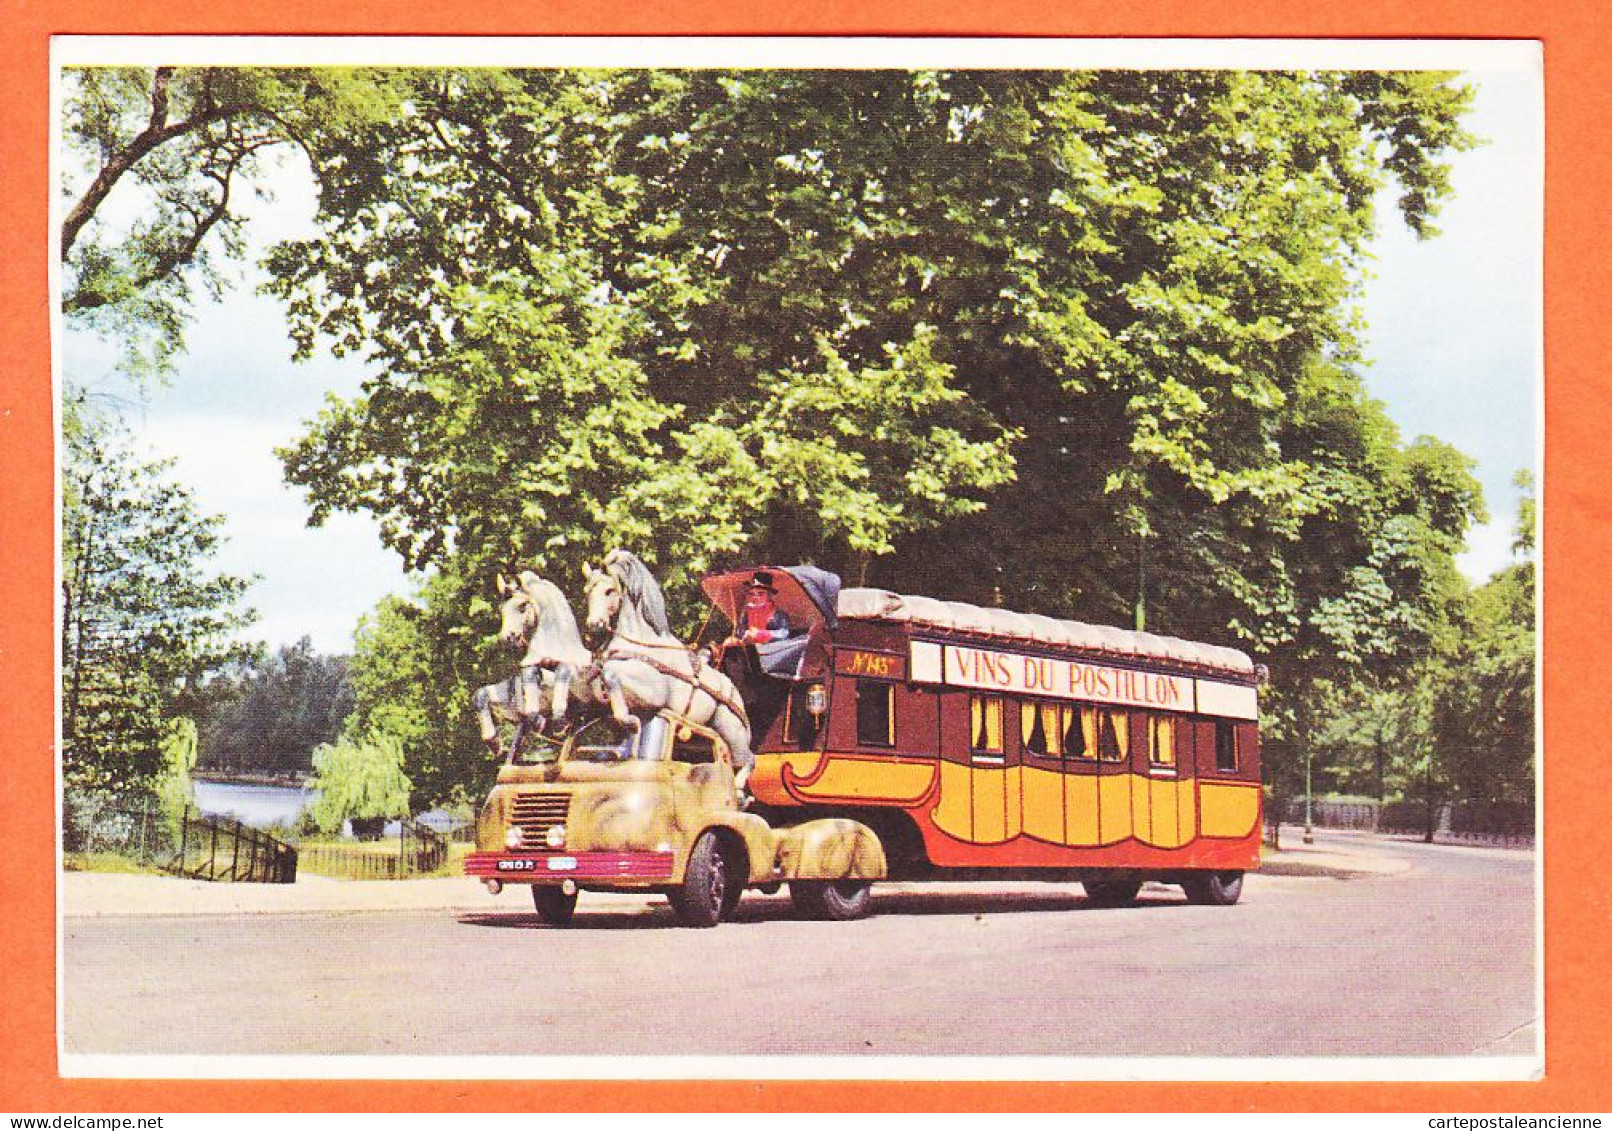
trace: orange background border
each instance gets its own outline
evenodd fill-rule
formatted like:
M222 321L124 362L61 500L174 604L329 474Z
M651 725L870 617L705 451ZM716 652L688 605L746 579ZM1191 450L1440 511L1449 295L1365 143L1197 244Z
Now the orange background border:
M244 0L226 5L211 0L0 0L4 66L0 70L0 335L8 359L0 375L0 512L9 522L0 542L0 880L0 952L6 959L0 998L0 1108L12 1112L567 1109L1111 1110L1606 1111L1612 1108L1612 1045L1606 1030L1612 1011L1612 904L1604 871L1612 851L1601 712L1608 688L1597 656L1609 610L1605 583L1612 509L1600 474L1612 461L1602 419L1612 396L1608 218L1607 135L1612 126L1611 6L1602 0L1526 4L1511 0L1308 0L1301 4L1216 0L1069 3L1058 0L819 0L809 5L751 8L735 0L687 0L648 14L627 0L516 6L472 1L448 11L376 0ZM1539 39L1545 44L1547 123L1544 534L1545 561L1546 927L1547 1077L1542 1082L1493 1084L744 1082L283 1082L67 1081L56 1076L53 769L52 478L47 199L49 36L67 34L918 34L973 36L1450 37Z

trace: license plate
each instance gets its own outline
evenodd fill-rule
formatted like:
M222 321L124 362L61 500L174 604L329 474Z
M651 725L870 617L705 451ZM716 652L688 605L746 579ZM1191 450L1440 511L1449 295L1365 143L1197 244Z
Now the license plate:
M549 870L554 871L568 871L577 869L577 862L576 858L567 856L568 857L552 857L548 859L547 864Z
M495 866L498 871L505 872L532 871L536 869L536 861L528 859L500 859Z

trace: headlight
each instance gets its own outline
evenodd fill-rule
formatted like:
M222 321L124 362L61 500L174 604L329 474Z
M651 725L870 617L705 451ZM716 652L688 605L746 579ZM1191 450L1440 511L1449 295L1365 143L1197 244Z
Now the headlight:
M514 850L518 849L522 846L523 840L523 833L521 827L512 825L506 831L504 840L507 848Z
M549 828L546 834L546 843L550 848L559 849L565 847L567 832L566 827L562 824L557 824Z

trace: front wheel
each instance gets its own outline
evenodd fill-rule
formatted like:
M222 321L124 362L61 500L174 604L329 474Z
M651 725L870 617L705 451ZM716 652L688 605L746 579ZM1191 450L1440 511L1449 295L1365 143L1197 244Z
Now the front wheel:
M669 893L669 899L682 925L697 928L714 927L730 907L730 902L737 903L736 893L729 890L732 883L726 860L716 837L708 832L701 835L692 848L687 862L683 884Z
M573 918L579 893L574 892L567 894L560 886L532 885L533 902L539 918L548 925L557 926L567 925Z
M1238 902L1242 888L1244 873L1240 871L1198 872L1184 878L1181 885L1190 903L1223 906L1229 906Z
M854 920L866 915L871 905L871 882L864 880L843 880L839 881L794 881L790 883L790 898L797 911L809 917L840 921Z

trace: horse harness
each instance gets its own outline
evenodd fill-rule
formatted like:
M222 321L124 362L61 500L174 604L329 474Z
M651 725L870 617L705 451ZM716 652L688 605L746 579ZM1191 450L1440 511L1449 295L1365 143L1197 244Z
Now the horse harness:
M749 719L741 702L737 703L723 693L704 684L698 677L698 671L704 664L694 659L694 674L686 674L652 657L635 652L607 651L597 658L589 673L596 668L601 674L605 663L629 660L643 663L666 676L690 686L689 701L684 706L683 714L687 714L695 692L704 692L740 719ZM624 637L617 638L638 647L692 651L681 643L667 644Z

